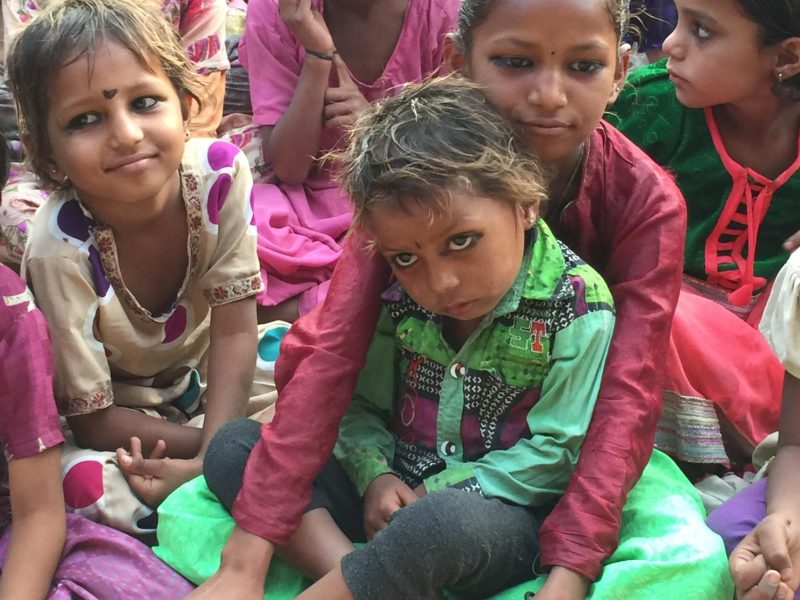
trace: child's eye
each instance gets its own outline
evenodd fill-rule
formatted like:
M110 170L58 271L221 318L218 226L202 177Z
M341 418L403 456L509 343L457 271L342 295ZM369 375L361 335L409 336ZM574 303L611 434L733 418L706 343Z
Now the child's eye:
M697 22L692 25L691 30L692 35L696 38L701 41L705 41L711 37L711 32L704 26L701 23Z
M593 74L598 72L602 69L604 65L598 61L588 60L581 60L570 63L569 68L574 71L582 73Z
M149 96L145 96L134 99L132 103L132 107L134 110L145 111L150 109L156 106L160 100L159 98Z
M407 268L411 266L417 262L418 258L416 255L409 253L400 253L391 257L391 261L394 266L398 268L403 269Z
M480 237L475 234L459 234L450 238L448 245L448 249L452 251L457 251L464 250L474 245Z
M81 129L99 122L100 116L96 113L89 112L87 113L83 113L72 118L68 123L67 127L74 130Z
M534 63L529 59L522 56L495 56L490 59L490 62L496 66L512 69L519 69L531 67Z

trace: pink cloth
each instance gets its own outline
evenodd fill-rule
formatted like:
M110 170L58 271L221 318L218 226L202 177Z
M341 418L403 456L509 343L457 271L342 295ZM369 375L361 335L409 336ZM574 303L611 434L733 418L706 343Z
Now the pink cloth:
M27 458L63 442L52 386L53 366L47 325L43 315L33 306L33 299L22 280L7 267L0 265L0 446L4 452L0 456L0 534L11 520L7 483L7 458Z
M111 600L144 599L177 600L189 594L193 588L191 584L161 561L149 548L137 540L122 533L70 513L67 517L67 535L60 562L53 577L47 600ZM8 551L10 530L0 537L0 565L4 562Z
M688 398L708 399L714 403L742 436L754 446L778 428L784 373L784 368L767 341L757 328L758 320L744 320L719 303L698 293L691 285L684 283L672 324L669 348L665 360L666 378L665 389ZM706 462L688 455L682 458L696 462ZM763 305L755 308L758 313L763 309Z
M351 207L348 198L338 190L327 169L314 168L303 185L257 184L254 189L259 256L266 288L259 298L260 304L273 305L300 294L301 313L307 312L324 298L334 265L341 253L341 240L351 221ZM280 18L277 0L250 0L246 28L239 47L240 61L249 72L254 122L259 125L274 125L289 106L300 75L305 51ZM409 0L404 25L394 51L380 76L369 85L353 78L365 98L371 102L386 96L403 83L420 80L437 70L443 61L444 36L454 29L459 7L459 0ZM342 135L339 130L323 130L319 156L335 147ZM312 0L313 7L323 13L323 0ZM337 85L335 71L331 70L331 85Z
M53 368L47 324L22 280L7 267L0 265L0 444L4 452L0 457L0 567L5 563L11 537L7 464L6 459L20 459L32 456L63 442L52 388ZM134 598L178 599L188 594L192 588L190 584L160 561L145 545L123 534L73 515L68 515L66 543L48 595L49 600L88 600Z

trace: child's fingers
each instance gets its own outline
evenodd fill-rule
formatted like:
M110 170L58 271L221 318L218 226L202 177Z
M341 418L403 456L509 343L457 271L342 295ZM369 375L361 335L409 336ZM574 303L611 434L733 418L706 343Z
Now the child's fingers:
M130 440L130 444L131 448L130 453L131 457L135 459L138 458L143 458L141 442L140 438L136 436L132 436Z
M789 597L784 597L785 592L784 590L785 586L780 580L780 575L775 571L771 570L766 572L757 584L744 592L737 591L737 600L789 600Z
M398 508L409 505L419 500L419 497L410 487L406 486L402 488L398 488L397 493L398 491L399 504Z
M762 578L756 587L756 590L765 598L771 599L776 598L776 594L778 593L780 585L780 576L778 572L770 569Z
M347 128L353 125L356 117L350 114L345 115L337 116L324 121L323 125L326 129L330 129Z
M351 77L348 68L337 52L333 57L333 63L336 70L339 84L339 87L356 87Z
M783 245L784 249L788 251L792 251L800 247L800 230L786 240Z
M326 106L333 103L343 102L352 98L356 93L353 89L337 87L330 87L326 89L324 96L324 101Z
M776 524L769 527L762 527L759 532L759 540L761 547L761 552L769 568L778 572L783 581L789 581L792 577L792 564L787 543L787 533L785 524Z
M166 457L166 443L163 439L159 439L156 444L151 453L149 459L160 459Z
M730 559L730 568L733 579L737 589L742 591L751 589L758 585L768 570L764 557L759 554L754 556L750 550L745 548L740 544L732 553Z
M348 99L338 101L326 104L323 109L323 120L327 120L339 116L352 114L355 106L355 103Z

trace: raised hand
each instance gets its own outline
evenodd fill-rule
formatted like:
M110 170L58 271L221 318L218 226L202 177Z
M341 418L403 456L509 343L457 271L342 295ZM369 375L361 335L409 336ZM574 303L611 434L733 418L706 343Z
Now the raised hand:
M363 109L370 105L364 97L353 80L343 60L336 54L333 58L333 62L336 69L339 83L338 87L329 87L325 93L325 105L323 111L323 121L326 128L350 127L355 121Z
M284 22L298 41L306 48L317 52L326 53L333 51L334 47L332 37L321 14L311 6L311 0L279 0L279 14Z
M364 496L364 525L368 539L372 538L378 531L386 527L391 516L395 511L418 500L419 496L396 475L388 473L376 477L369 485Z
M134 493L146 504L154 508L158 506L171 492L184 483L202 472L202 460L198 458L186 459L174 459L166 457L166 443L162 440L158 441L149 458L144 458L142 453L141 442L138 437L132 437L130 454L122 448L117 449L117 458L120 468Z

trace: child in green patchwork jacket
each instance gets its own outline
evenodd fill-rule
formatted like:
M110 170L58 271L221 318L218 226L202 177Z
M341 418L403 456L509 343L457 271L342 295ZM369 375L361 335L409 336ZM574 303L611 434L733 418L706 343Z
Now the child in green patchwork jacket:
M531 577L538 552L537 531L543 518L567 487L592 415L614 322L613 299L601 276L556 239L539 216L545 177L511 129L474 84L452 78L413 86L371 110L359 121L343 160L343 186L355 202L355 220L392 268L396 281L385 293L383 313L354 399L342 423L335 456L317 479L303 523L281 554L319 581L300 598L429 598L447 588L465 598L484 598ZM229 509L239 489L247 451L234 461L228 451L257 442L259 427L240 421L223 428L208 451L205 473L209 486ZM355 551L352 542L368 541Z

